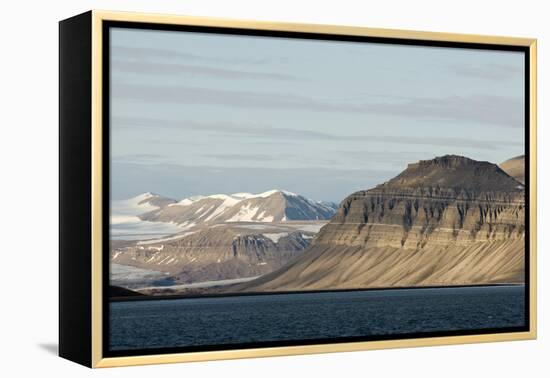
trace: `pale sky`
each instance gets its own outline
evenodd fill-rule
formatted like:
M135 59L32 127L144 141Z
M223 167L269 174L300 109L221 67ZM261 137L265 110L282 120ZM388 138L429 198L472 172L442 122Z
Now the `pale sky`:
M180 32L113 28L111 34L111 116L112 198L119 199L150 191L177 199L200 194L260 192L272 189L285 189L314 199L338 202L354 191L370 188L391 178L406 168L407 163L447 154L456 154L497 163L524 153L524 55L520 52L425 47Z

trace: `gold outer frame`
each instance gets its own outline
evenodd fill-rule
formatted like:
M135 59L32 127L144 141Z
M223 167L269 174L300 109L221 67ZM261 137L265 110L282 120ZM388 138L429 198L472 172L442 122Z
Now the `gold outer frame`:
M92 367L110 367L181 362L193 362L214 360L293 355L413 347L536 339L537 320L536 273L537 170L536 97L536 63L537 39L524 38L385 29L345 26L286 23L154 14L102 11L94 10L92 14L92 226L92 296ZM356 342L299 346L229 350L104 358L102 348L103 305L102 296L102 228L102 150L102 21L119 21L182 25L226 27L230 28L334 34L435 41L493 44L528 47L530 56L529 78L530 90L529 117L530 121L530 175L529 189L530 209L530 243L529 258L530 280L529 284L530 322L530 331L519 332L377 341Z

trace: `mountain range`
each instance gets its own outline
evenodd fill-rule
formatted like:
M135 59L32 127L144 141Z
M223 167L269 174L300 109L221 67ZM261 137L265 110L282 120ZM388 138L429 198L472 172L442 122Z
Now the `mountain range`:
M112 240L111 262L134 269L157 280L133 280L130 286L115 280L115 284L137 289L146 294L196 292L249 292L464 285L519 283L524 281L525 215L524 158L517 157L497 165L460 156L448 155L409 164L406 169L395 177L373 188L352 193L338 205L316 202L287 191L274 190L258 194L242 193L190 197L178 201L148 192L128 200L113 202L113 219L129 219L143 223L148 230L154 225L175 227L164 237L145 236L145 240Z
M227 287L227 291L282 291L450 285L463 285L509 283L520 283L524 281L525 228L525 196L523 183L512 177L496 165L488 162L477 161L460 156L448 155L410 164L405 170L394 178L371 189L355 192L342 201L337 212L328 224L323 227L306 250L281 268L254 280Z
M222 194L191 197L178 201L152 193L145 193L127 200L115 201L113 205L114 213L125 214L137 215L141 220L153 222L162 222L173 223L188 228L204 224L215 224L225 222L276 222L314 220L329 220L336 211L337 205L330 202L316 202L300 195L282 190L272 190L257 194L248 193Z
M131 282L127 282L126 287L160 284L185 285L200 282L229 280L260 276L279 268L306 248L316 233L336 211L337 204L316 202L288 191L273 190L259 194L241 193L191 197L177 201L152 193L145 193L127 200L115 201L112 206L111 233L120 236L111 241L111 263L137 268ZM124 286L128 271L124 270L124 275L112 276L114 282ZM119 226L129 229L134 233L120 233ZM158 229L160 224L166 232L157 234L151 231ZM159 275L150 273L163 272L164 278L159 280ZM135 279L136 274L141 275L143 279Z

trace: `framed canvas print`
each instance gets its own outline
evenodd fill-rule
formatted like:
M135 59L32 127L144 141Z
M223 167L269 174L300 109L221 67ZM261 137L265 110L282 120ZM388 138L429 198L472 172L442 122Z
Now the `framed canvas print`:
M87 366L98 367L526 339L536 338L536 41L532 39L374 29L354 27L256 22L174 16L92 11L60 22L60 356Z

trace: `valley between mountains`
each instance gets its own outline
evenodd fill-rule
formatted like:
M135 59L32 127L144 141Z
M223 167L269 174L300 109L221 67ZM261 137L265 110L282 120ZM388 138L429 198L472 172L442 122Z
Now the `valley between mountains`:
M111 285L148 295L293 291L523 283L525 260L525 178L523 157L517 157L497 165L452 154L410 164L399 175L373 188L351 193L338 204L315 201L280 189L257 194L245 193L207 195L175 200L149 192L125 201L113 201L111 208Z

